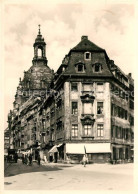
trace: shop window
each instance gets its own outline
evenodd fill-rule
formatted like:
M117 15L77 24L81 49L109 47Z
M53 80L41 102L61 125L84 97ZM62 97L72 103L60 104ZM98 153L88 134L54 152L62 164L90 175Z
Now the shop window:
M123 149L121 148L119 148L119 159L123 159Z
M99 137L103 137L103 124L98 124L97 127L97 136Z
M76 124L72 124L72 137L78 137L78 125Z
M103 102L97 102L97 114L103 114Z
M72 113L73 115L77 115L78 113L78 102L72 102Z
M71 91L78 91L78 84L76 83L71 83Z
M128 159L129 153L128 152L128 148L126 148L125 151L125 159Z
M88 124L86 125L84 125L84 135L87 136L91 135L92 126Z

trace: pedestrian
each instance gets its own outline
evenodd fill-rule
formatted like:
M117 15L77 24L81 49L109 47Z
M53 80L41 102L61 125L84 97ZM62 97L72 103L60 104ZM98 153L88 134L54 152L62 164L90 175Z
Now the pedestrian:
M25 156L25 164L28 165L28 157L26 153Z
M30 154L29 157L29 164L31 167L32 163L32 154Z
M27 165L29 165L29 157L27 153Z
M24 165L25 162L25 158L23 153L22 155L22 162Z
M19 154L15 153L14 158L14 159L17 164L18 159L18 155Z
M84 154L83 158L83 162L84 168L86 166L87 158L85 154Z
M38 159L37 157L38 163L39 167L40 166L40 162L41 158L40 159L40 154L38 154Z

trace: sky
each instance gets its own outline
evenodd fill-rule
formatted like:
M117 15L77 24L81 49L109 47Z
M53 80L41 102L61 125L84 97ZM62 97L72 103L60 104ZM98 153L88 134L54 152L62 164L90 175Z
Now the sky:
M10 3L4 4L3 8L2 23L4 36L4 99L5 103L4 108L4 127L7 128L7 115L9 110L13 108L13 102L17 87L19 83L19 77L23 78L24 72L28 70L32 65L33 53L33 44L38 33L38 24L41 24L41 32L47 45L46 48L46 54L48 61L48 66L56 71L62 62L65 55L68 54L69 50L79 43L82 35L87 35L88 39L100 47L106 50L108 56L127 74L131 72L133 77L134 71L134 62L135 48L134 44L135 40L135 8L134 4L127 3L113 3L106 1L93 1L95 0L87 1L76 0L56 1L51 2L47 0L34 3L28 2L21 3L22 1L15 3ZM116 2L120 1L112 1Z

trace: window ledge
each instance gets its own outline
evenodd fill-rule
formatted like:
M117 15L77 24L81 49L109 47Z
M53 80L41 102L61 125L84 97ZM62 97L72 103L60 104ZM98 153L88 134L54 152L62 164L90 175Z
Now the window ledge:
M97 117L104 117L104 114L97 114Z
M80 137L85 138L90 138L94 139L94 136L88 136L84 135Z

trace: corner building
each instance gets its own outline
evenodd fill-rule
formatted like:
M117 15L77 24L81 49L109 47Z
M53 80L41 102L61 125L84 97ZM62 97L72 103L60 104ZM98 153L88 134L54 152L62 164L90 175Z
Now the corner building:
M69 54L66 56L57 72L57 77L55 81L55 89L59 90L63 87L64 94L62 98L63 113L60 119L61 130L63 130L64 136L63 140L59 140L64 142L64 149L65 159L71 161L77 160L81 162L82 156L86 151L90 162L94 162L128 162L132 156L133 144L133 122L130 122L131 118L133 120L133 80L130 73L128 76L121 71L107 55L105 50L100 48L88 40L88 36L82 36L81 41L77 46L70 50Z
M105 50L99 47L90 41L89 41L87 36L82 36L79 44L70 50L68 54L64 57L62 63L55 74L48 88L50 92L43 100L37 104L37 110L35 113L35 139L40 141L39 151L42 159L46 156L47 160L56 162L60 161L76 163L81 162L84 153L86 153L90 162L102 163L103 162L109 162L116 163L129 162L133 161L134 126L134 115L133 111L134 107L134 99L133 95L134 87L134 81L131 76L131 74L125 75L117 65L115 65L113 60L110 60Z

